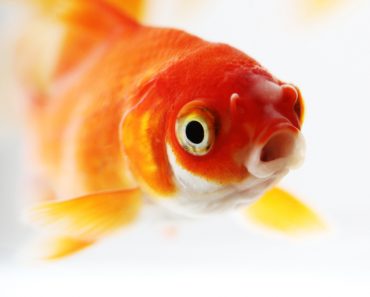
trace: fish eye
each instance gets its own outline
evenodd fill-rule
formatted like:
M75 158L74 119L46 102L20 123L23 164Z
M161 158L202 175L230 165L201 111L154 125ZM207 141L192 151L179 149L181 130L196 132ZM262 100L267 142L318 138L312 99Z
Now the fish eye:
M178 141L183 148L188 152L193 155L200 156L207 154L211 148L213 144L214 140L214 126L212 114L208 111L203 109L197 109L178 118L176 124L176 136Z

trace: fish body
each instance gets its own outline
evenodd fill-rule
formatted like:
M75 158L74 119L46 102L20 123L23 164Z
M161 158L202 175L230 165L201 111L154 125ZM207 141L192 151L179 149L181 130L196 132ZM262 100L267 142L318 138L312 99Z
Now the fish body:
M297 87L283 82L273 76L255 60L238 50L225 44L209 42L180 30L145 26L128 17L118 7L104 1L72 2L57 17L64 30L60 36L58 53L45 74L45 68L23 71L29 75L24 77L31 99L30 112L36 136L37 149L43 165L41 178L49 201L33 208L33 219L47 225L54 226L59 237L57 248L48 256L58 257L80 249L135 220L148 202L180 216L196 216L234 209L251 203L276 183L292 168L298 165L303 157L304 146L300 130L303 118L303 100Z

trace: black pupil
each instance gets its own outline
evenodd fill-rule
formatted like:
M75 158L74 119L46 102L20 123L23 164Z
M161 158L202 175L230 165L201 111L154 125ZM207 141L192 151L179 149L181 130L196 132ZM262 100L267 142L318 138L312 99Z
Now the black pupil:
M188 123L186 127L186 136L192 143L197 144L201 143L203 141L204 137L204 131L203 127L199 122L195 121L192 121Z

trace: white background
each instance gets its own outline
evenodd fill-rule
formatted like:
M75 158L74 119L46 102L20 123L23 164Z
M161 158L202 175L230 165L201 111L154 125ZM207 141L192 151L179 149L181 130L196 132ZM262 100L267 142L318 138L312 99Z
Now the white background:
M14 50L11 45L22 17L21 11L9 4L0 4L0 239L0 296L370 296L370 192L369 188L370 144L370 6L367 0L306 0L186 1L152 0L147 19L148 23L182 28L209 40L228 43L250 54L281 79L292 82L300 87L305 99L307 112L303 131L307 142L307 157L304 165L283 180L283 186L292 191L317 210L328 223L330 229L327 233L304 239L294 240L263 232L236 221L228 215L180 225L176 237L169 239L163 236L163 226L140 225L119 234L78 255L59 262L37 263L22 260L15 256L31 236L29 228L19 222L22 200L28 194L23 184L21 151L28 148L22 141L20 120L18 114L22 102L13 102L17 89L11 78L13 70L11 59ZM327 7L315 8L315 3L326 3Z

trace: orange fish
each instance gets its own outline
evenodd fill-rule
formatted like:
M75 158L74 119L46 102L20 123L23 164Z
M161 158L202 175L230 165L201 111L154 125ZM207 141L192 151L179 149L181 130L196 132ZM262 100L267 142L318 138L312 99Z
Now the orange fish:
M36 145L42 169L38 170L43 192L38 196L46 200L33 209L32 219L46 226L51 226L56 237L45 257L56 258L75 252L142 217L145 207L176 216L193 217L240 208L253 202L303 160L304 143L301 131L304 110L302 97L297 87L280 81L252 58L238 50L225 44L209 42L180 30L145 26L130 18L112 1L95 0L91 1L52 1L55 5L49 7L48 25L38 26L45 34L29 35L21 49L34 55L23 60L23 80L31 102L30 107L31 122L36 136ZM273 199L259 199L251 210L252 219L266 226L285 231L297 222L298 228L309 229L320 221L309 209L281 190L273 190ZM266 212L262 211L278 205L278 213ZM302 215L306 220L297 219Z

